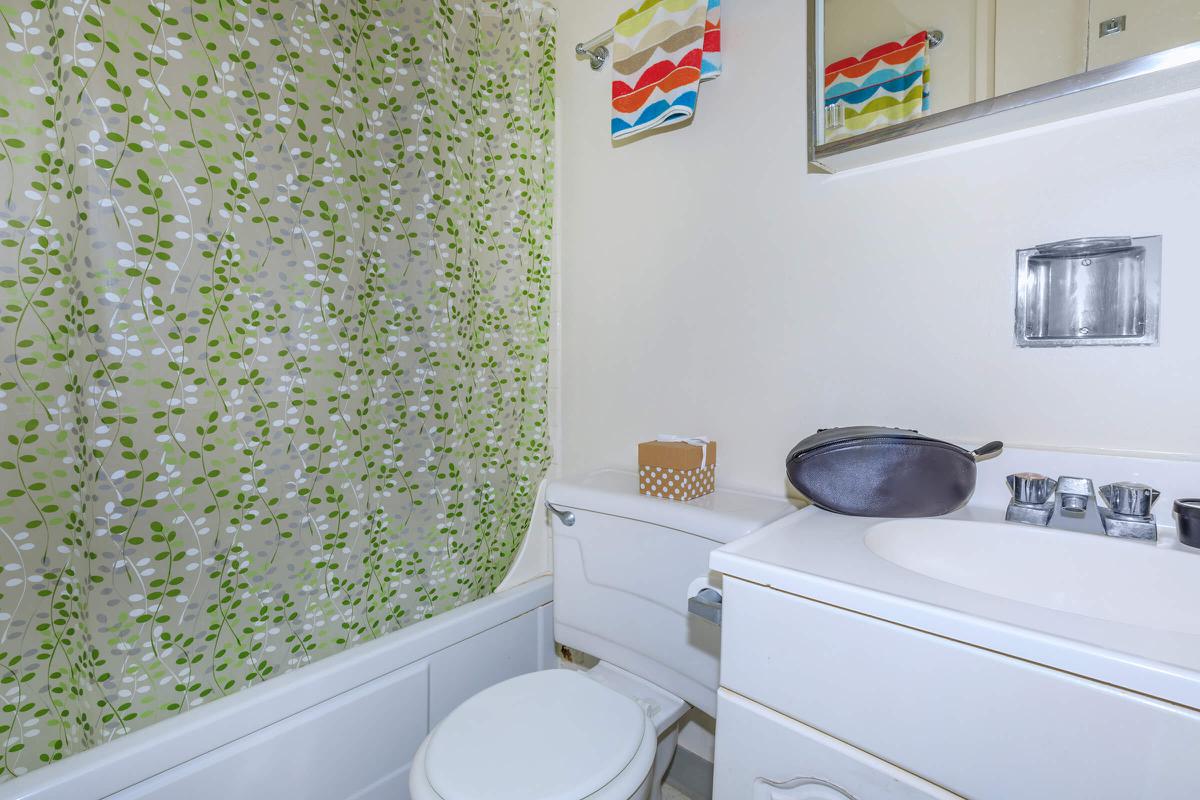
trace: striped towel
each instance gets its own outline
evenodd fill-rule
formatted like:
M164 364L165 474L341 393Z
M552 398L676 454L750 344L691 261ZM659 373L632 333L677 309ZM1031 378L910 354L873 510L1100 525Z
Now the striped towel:
M920 117L930 110L930 75L927 32L921 31L905 41L890 42L872 49L861 58L848 58L827 65L825 75L825 142L833 141Z
M614 140L621 140L652 129L685 121L694 115L703 66L711 0L645 0L642 5L622 14L614 27L614 68L611 133ZM719 33L713 40L718 60L713 65L713 78L719 71ZM717 19L719 25L719 0L717 0Z
M701 81L706 81L720 76L723 66L721 50L721 0L708 0L708 8L706 21Z

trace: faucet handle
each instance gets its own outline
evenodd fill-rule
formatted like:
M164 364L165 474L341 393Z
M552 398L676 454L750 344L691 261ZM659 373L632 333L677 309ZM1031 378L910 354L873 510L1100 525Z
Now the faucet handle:
M1125 517L1148 518L1155 503L1160 497L1159 491L1145 484L1129 482L1119 482L1101 487L1100 493L1111 511L1115 514Z
M1049 477L1036 473L1025 472L1007 476L1007 482L1015 503L1022 505L1038 506L1047 503L1053 495L1057 487L1057 482Z

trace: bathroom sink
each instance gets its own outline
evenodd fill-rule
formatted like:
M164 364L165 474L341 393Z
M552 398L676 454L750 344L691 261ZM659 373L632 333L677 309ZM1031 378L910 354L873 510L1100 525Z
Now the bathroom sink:
M1194 611L1200 607L1200 559L1194 554L1144 543L1021 525L966 520L914 519L875 523L866 531L865 543L873 553L901 567L950 584L999 597L1105 621L1183 634L1200 635L1200 619Z

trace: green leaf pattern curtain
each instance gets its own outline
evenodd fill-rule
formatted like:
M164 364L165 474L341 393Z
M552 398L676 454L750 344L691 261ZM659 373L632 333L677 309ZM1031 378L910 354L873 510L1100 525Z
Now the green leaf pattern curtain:
M524 535L547 463L546 402L552 202L554 12L534 3L423 0L0 0L0 584L0 774L6 779L488 594L503 578Z

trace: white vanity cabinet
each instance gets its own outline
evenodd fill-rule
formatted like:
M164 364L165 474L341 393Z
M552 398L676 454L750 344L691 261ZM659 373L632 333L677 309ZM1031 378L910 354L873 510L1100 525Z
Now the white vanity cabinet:
M718 759L714 776L714 800L894 800L950 800L956 796L853 747L723 688L718 694Z
M976 493L966 508L937 519L885 520L839 515L808 507L713 552L709 567L723 576L723 605L715 799L827 800L958 796L979 800L1200 800L1200 551L1183 548L1160 516L1155 544L1005 522L1006 476L1025 469L1050 475L1137 476L1177 499L1200 484L1200 463L1014 449L980 465Z
M725 580L721 678L715 774L715 800L818 800L969 797L978 800L1091 800L1193 800L1200 797L1200 771L1193 763L1200 746L1200 716L1195 711L942 637L728 576ZM827 786L788 783L806 779L826 781Z

